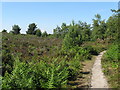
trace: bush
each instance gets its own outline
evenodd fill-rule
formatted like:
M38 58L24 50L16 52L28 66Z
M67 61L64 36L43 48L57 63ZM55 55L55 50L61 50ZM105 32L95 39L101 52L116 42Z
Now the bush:
M36 30L36 35L40 37L42 34L41 30L39 29Z
M60 53L60 55L63 55L60 57L64 56L67 62L67 65L69 73L69 81L71 79L75 79L75 77L80 73L78 73L81 67L81 62L83 61L91 58L91 54L90 56L89 51L86 50L82 47L75 46L75 47L65 51L66 50L62 50Z
M42 37L47 37L48 35L46 31L45 30L42 34Z
M6 45L3 45L2 50L2 75L3 77L6 71L10 73L12 71L13 67L13 61L14 61L9 49Z
M76 59L74 59L68 62L67 63L69 74L68 80L69 78L69 80L73 80L77 77L74 76L77 76L79 73L79 69L80 71L81 65L80 60Z
M64 61L58 62L58 59L53 59L53 62L48 64L49 63L47 63L43 61L37 62L38 63L32 62L30 63L20 62L18 56L16 59L15 57L14 68L11 74L10 74L6 72L4 77L1 79L3 79L2 83L2 87L5 88L9 89L16 88L22 88L20 89L29 88L49 88L64 87L62 86L66 85L68 76L68 72L67 67L64 66L66 65Z
M7 30L3 29L5 30L1 31L7 33Z
M119 88L120 87L119 84L118 80L119 72L118 70L119 66L119 61L118 63L120 53L119 50L118 45L116 44L114 44L110 46L104 55L102 59L102 64L104 65L102 65L104 69L104 73L107 75L108 79L108 81L111 87L114 88Z
M73 26L71 26L69 31L66 35L63 41L63 44L62 49L64 50L68 50L75 47L75 46L79 46L83 43L81 34L77 32L79 31Z
M107 51L104 56L104 59L112 61L114 60L115 61L119 60L118 59L118 45L112 45Z
M96 49L91 46L87 46L83 47L83 48L88 51L91 55L98 55L98 53Z
M57 88L55 87L59 88L67 84L68 72L67 68L68 69L65 65L66 65L64 61L63 60L60 62L58 62L58 59L54 59L54 61L50 64L48 64L42 61L40 62L40 66L38 63L39 68L43 69L41 70L41 74L42 78L40 81L42 89L43 88Z
M76 55L78 57L82 60L86 60L91 59L91 55L90 55L89 51L81 47L79 47L79 49Z
M6 72L4 77L3 78L2 83L2 87L5 88L9 89L16 88L22 88L20 89L27 88L34 88L36 85L35 81L34 83L35 79L35 74L32 66L31 68L28 63L27 65L25 62L20 62L18 57L16 58L14 59L16 59L14 63L14 68L11 74L10 74Z

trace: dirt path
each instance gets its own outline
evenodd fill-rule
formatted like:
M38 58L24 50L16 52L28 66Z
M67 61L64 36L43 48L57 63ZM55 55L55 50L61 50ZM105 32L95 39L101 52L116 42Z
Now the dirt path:
M106 52L104 51L100 53L101 54L97 56L96 59L96 60L93 66L92 71L91 85L91 88L108 88L108 85L107 80L106 80L104 75L102 71L101 62L102 55Z
M91 77L91 70L93 66L94 62L96 58L96 56L94 56L93 55L92 60L86 60L82 62L81 61L82 67L79 72L79 74L75 80L68 81L70 82L68 83L70 86L71 87L67 86L70 88L89 88L90 87Z

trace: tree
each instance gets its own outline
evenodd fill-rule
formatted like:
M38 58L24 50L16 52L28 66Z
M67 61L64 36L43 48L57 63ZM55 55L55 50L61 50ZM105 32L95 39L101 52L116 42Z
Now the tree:
M111 11L116 13L120 12L120 8L117 10L115 10L111 9Z
M95 16L96 19L93 19L93 23L92 36L92 40L95 40L99 38L100 39L104 39L104 35L106 31L107 27L106 29L106 25L105 20L101 20L101 16L98 14L96 15Z
M46 31L45 30L42 34L42 37L47 37L48 35Z
M13 35L14 34L20 34L20 32L21 28L17 25L16 25L12 26Z
M69 29L69 26L66 25L66 23L62 23L61 27L57 26L56 29L53 30L54 34L55 37L60 38L64 38L67 33Z
M37 27L38 26L34 23L30 24L29 23L28 29L29 30L25 32L28 34L34 34L35 36L36 31L35 30Z
M119 34L119 20L118 20L120 16L118 15L120 14L113 14L113 15L109 17L106 23L107 25L107 29L105 33L105 36L109 38L114 38L115 39L116 38L117 39L119 35L118 32Z
M60 38L60 33L61 29L58 25L53 31L54 36L58 38L59 36Z
M98 30L99 34L99 38L101 39L104 39L105 37L105 33L107 29L107 24L106 26L105 20L102 20L99 27L99 32Z
M95 17L99 22L100 24L101 16L100 14L96 14Z
M7 30L3 29L2 32L6 32L7 34Z
M82 40L85 41L89 41L90 39L91 34L90 27L87 27L83 29L82 34Z
M36 30L36 35L40 37L42 34L41 30L39 29Z
M93 19L93 24L92 35L92 39L95 40L98 38L98 35L97 35L99 27L99 23L100 21L99 20L100 20L99 15L95 15L96 19ZM98 17L99 19L98 21Z
M70 27L65 24L67 23L62 23L61 28L61 32L60 33L62 38L64 38L67 33L68 33L69 28Z
M80 34L78 29L74 26L70 26L69 31L66 35L63 41L63 47L62 45L63 50L68 50L75 46L79 46L83 43L82 39L82 35Z

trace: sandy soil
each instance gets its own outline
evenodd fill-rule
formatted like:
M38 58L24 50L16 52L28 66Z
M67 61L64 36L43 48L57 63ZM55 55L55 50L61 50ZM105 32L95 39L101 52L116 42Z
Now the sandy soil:
M91 84L91 72L94 62L96 58L96 56L94 56L93 55L92 60L86 60L82 62L81 61L82 67L79 72L81 73L77 76L76 80L70 81L69 82L69 83L71 87L69 88L89 88Z
M92 69L92 73L91 84L91 88L108 88L108 84L106 79L102 71L101 62L102 55L106 52L104 51L102 52L97 56Z

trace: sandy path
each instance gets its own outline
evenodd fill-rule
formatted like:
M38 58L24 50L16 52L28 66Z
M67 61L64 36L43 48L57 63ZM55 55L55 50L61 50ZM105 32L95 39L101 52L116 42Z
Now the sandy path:
M108 84L102 71L101 62L102 55L106 52L104 51L100 53L101 54L97 56L96 59L96 60L93 66L92 71L91 85L91 88L108 88Z

